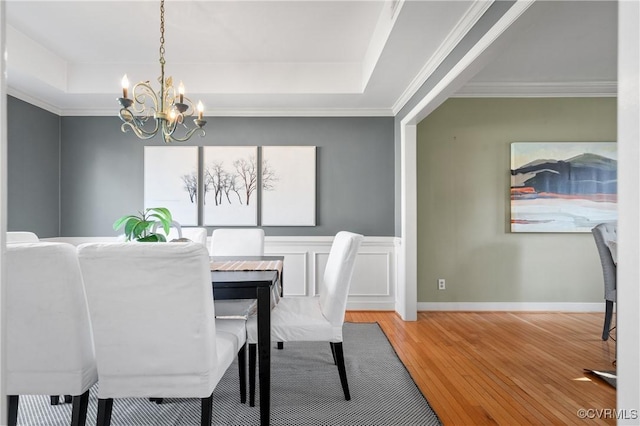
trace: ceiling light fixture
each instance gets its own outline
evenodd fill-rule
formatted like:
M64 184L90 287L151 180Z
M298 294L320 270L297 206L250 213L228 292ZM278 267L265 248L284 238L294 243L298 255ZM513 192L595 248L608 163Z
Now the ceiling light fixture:
M150 139L160 131L165 143L170 143L175 141L182 142L187 141L197 131L201 132L201 137L205 135L204 126L206 122L203 118L203 104L199 101L197 107L198 116L193 121L196 127L190 129L184 122L184 118L192 116L195 111L193 104L184 94L184 86L181 81L177 93L170 76L165 79L164 16L164 0L161 0L160 13L160 37L159 60L161 68L161 74L158 80L160 84L160 90L156 93L148 81L140 82L133 86L132 98L127 97L129 84L126 73L122 80L123 97L117 99L122 107L119 112L119 116L122 121L121 130L126 133L130 128L140 139ZM175 133L178 128L184 129L180 136Z

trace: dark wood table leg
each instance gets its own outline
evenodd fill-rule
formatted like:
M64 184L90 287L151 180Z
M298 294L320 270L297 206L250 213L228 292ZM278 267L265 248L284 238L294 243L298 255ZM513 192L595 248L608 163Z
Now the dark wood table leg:
M257 287L257 298L258 304L257 313L258 343L259 381L260 403L260 421L261 425L269 425L270 417L270 341L270 325L271 309L270 304L271 288L267 287Z

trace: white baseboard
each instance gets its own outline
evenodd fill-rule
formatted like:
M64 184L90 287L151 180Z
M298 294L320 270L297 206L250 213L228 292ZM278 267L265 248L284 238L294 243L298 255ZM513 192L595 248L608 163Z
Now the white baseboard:
M604 301L600 303L581 303L559 302L418 302L418 311L540 311L563 312L604 312L605 305Z
M347 310L354 311L395 311L395 302L386 302L373 301L369 302L347 302Z

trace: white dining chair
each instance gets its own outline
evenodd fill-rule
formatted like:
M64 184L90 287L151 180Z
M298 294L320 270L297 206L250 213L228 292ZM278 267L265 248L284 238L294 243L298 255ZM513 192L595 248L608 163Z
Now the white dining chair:
M211 256L264 256L264 230L257 228L220 228L213 230L211 239L210 252Z
M210 256L264 256L264 230L257 228L221 228L216 229L212 232L210 248ZM215 300L217 318L221 319L230 318L248 318L249 315L255 314L257 307L256 299L240 299L236 300Z
M6 265L7 271L5 311L6 315L6 391L9 403L8 425L16 425L20 395L70 395L72 404L71 425L85 425L90 387L97 382L97 374L92 335L83 282L76 250L73 245L62 243L39 242L35 243L12 243L7 245Z
M207 229L202 227L184 227L174 220L168 234L167 235L157 222L152 229L152 232L164 235L167 241L178 240L183 238L195 242L199 243L207 247Z
M28 231L9 231L6 233L7 237L7 244L21 243L25 243L40 242L39 237L35 233ZM50 401L51 405L58 405L60 401L60 395L50 395ZM64 402L72 402L72 398L71 395L64 395Z
M347 300L356 257L363 235L342 231L337 233L332 244L319 291L319 297L282 297L271 313L271 340L280 342L309 341L326 341L330 343L334 362L337 366L345 398L350 401L350 396L344 359L342 327L344 322ZM247 340L249 344L249 379L250 405L254 405L255 385L255 367L257 336L257 323L255 317L250 317L247 323Z
M194 242L201 244L207 248L208 248L207 242L207 238L208 234L207 229L203 227L182 227L182 234L183 238L186 238ZM170 239L167 240L170 241Z
M97 425L109 425L114 398L136 397L151 398L201 398L201 424L209 426L212 420L212 392L246 341L245 321L225 322L224 326L218 326L215 316L208 251L202 244L188 242L181 244L146 243L102 243L84 244L78 247L80 263L85 282L88 302L94 333L99 380Z
M22 243L39 242L39 237L35 233L26 231L8 231L6 234L7 238L6 239L7 244L12 243Z

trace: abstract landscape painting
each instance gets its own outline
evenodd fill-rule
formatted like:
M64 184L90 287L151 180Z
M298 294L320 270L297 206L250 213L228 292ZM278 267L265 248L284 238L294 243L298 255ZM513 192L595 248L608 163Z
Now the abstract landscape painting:
M257 226L257 207L258 171L257 146L208 146L203 148L203 177L204 225L211 226Z
M516 142L511 144L511 232L590 232L595 225L605 222L615 222L617 218L617 144L613 142Z
M171 212L174 220L185 226L194 226L198 224L198 205L197 194L198 172L198 147L193 146L185 147L144 146L144 207L167 207Z

